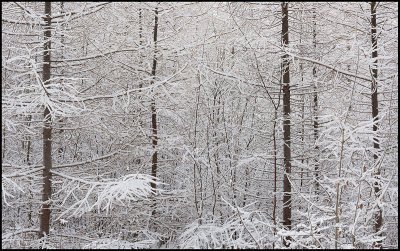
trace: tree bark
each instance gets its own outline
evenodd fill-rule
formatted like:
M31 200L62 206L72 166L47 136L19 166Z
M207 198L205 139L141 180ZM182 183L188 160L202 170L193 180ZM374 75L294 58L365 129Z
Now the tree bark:
M378 106L378 89L376 81L378 77L378 68L377 64L378 62L377 57L378 59L377 44L377 29L376 31L377 23L376 12L377 2L371 2L371 31L372 53L372 57L373 63L371 68L372 74L372 81L371 85L372 93L371 97L372 105L372 115L374 123L373 126L373 131L375 134L373 139L374 145L374 149L376 149L376 152L380 149L378 138L376 136L378 129L378 124L377 122L379 113ZM375 216L375 231L379 232L382 226L382 210L380 207ZM381 190L378 182L375 182L374 189L376 197L380 197L380 192ZM380 179L380 169L378 165L375 176L376 175L376 179ZM379 154L375 153L373 157L376 161L378 159L378 155ZM378 241L377 246L382 246L382 241ZM382 233L378 235L382 237Z
M153 152L152 159L152 175L153 177L157 177L157 171L158 157L157 155L158 153L156 148L158 143L157 134L157 113L154 95L151 103L152 121L152 134L153 132L152 139ZM152 86L154 83L154 79L156 74L157 62L157 41L158 19L158 9L156 6L155 11L155 21L153 33L154 35L153 39L154 45L154 52L152 70L152 75L153 77L152 82ZM151 185L152 188L155 193L156 186L155 179L154 181ZM152 215L156 214L155 213L155 209L156 207L154 205L154 210L152 211Z
M290 122L290 86L289 63L289 57L286 53L282 56L283 92L283 113L284 119L283 124L284 144L283 148L284 156L284 165L285 171L283 185L284 194L283 195L283 224L289 231L291 228L291 185L289 181L288 176L291 172L291 151L290 147L291 143ZM282 6L282 42L284 48L288 46L289 42L289 38L288 33L289 29L288 18L288 3L283 1ZM283 239L283 244L288 247L290 244L290 236Z
M44 112L43 140L43 163L44 167L43 172L43 181L42 204L41 212L40 217L40 230L39 237L41 238L49 234L50 224L50 215L51 211L50 207L51 201L50 203L52 188L51 181L52 155L52 144L51 140L52 135L51 120L51 115L48 107L46 105ZM45 86L49 85L49 81L51 76L51 64L50 66L51 60L50 54L51 44L50 37L51 39L51 2L45 2L45 18L46 24L44 34L45 39L44 48L43 81L43 85Z

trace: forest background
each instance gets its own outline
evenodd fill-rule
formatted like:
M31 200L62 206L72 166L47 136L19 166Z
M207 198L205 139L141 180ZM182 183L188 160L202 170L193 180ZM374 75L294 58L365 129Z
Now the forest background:
M393 2L287 2L197 2L2 2L2 248L348 248L398 248L398 2Z

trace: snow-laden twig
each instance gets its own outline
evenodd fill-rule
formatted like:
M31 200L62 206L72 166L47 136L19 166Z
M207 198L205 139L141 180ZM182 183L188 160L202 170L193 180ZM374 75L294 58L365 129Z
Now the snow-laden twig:
M17 235L30 232L38 233L41 230L34 228L27 228L25 229L21 229L13 232L2 234L2 240L3 242L12 237L16 235Z
M62 217L70 212L73 212L67 218L85 213L97 208L100 210L106 210L106 214L112 209L114 204L120 204L124 205L132 201L147 200L151 196L164 190L158 189L154 190L150 184L155 182L158 185L163 183L159 182L157 178L146 174L130 174L115 180L100 182L91 181L81 178L71 176L63 173L57 172L53 170L52 173L66 179L68 181L64 187L56 194L67 191L69 192L62 202L61 206L67 204L68 200L74 200L73 205L68 206L66 210L60 214L56 220L58 220Z
M312 59L306 57L302 57L289 52L285 52L291 57L306 61L325 67L332 70L336 72L347 76L352 77L370 82L372 79L365 76L362 76L354 74L350 72L339 69L337 67Z
M103 239L98 239L84 246L85 249L148 249L158 241L156 240L144 240L136 242L130 242L123 240L119 239L101 238Z
M222 197L221 198L222 200L231 207L236 209L237 212L241 223L243 224L243 226L255 243L256 245L259 249L261 248L258 242L253 235L248 229L244 222L239 208L236 203L236 201L234 201L234 206L233 206Z

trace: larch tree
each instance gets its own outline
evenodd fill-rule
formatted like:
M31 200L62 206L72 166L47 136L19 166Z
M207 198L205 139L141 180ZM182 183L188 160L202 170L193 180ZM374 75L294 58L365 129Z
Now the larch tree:
M157 114L156 101L154 95L151 102L151 110L152 138L152 145L153 151L152 158L151 173L153 177L157 177L158 152L157 147L157 141L158 143L157 134ZM154 52L153 57L151 74L153 78L151 84L154 85L154 80L156 76L157 64L157 56L158 50L157 45L158 19L159 18L158 13L158 7L156 7L154 11L154 23L153 34ZM156 183L154 181L151 185L155 192L156 187ZM152 213L154 217L156 206L155 204Z
M290 86L289 57L285 50L286 50L289 44L289 19L288 15L289 3L283 1L282 6L282 47L283 51L282 62L283 107L283 115L284 117L283 124L284 146L283 144L284 166L284 170L283 193L283 225L289 230L291 229L292 219L292 208L291 201L292 203L291 184L289 178L291 171L291 137L290 128L291 130L290 119L291 112L290 105ZM290 246L290 236L285 237L283 241L285 246Z
M39 237L41 238L49 234L50 228L51 201L52 187L51 181L52 175L51 171L52 167L52 127L51 123L52 119L49 108L46 104L44 112L43 139L43 179L42 206L40 218L40 232ZM46 23L44 30L44 45L43 68L43 75L41 83L47 98L50 99L50 95L47 90L48 86L50 86L51 72L51 25L52 21L51 12L51 2L45 2L44 19Z
M370 6L371 14L371 33L372 53L371 57L372 59L372 63L371 67L372 75L371 91L372 91L371 97L372 107L372 115L374 123L373 126L373 131L376 133L378 130L378 120L379 116L378 101L378 87L377 83L378 75L378 47L377 20L377 14L376 16L377 8L377 2L371 2ZM382 223L382 210L379 206L379 209L375 217L375 230L377 233L381 231ZM376 161L379 157L377 153L380 149L379 142L379 138L373 137L373 145L377 152L374 154L374 158ZM374 185L374 190L376 197L380 196L381 189L378 180ZM376 174L376 179L379 180L381 172L379 167L377 167ZM381 247L383 241L378 241L377 246ZM382 236L382 232L378 235Z

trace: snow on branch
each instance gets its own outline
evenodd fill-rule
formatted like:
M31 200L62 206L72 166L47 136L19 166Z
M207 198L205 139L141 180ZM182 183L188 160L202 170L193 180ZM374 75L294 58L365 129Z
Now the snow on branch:
M22 188L15 182L11 179L2 174L2 194L3 200L6 205L10 206L7 201L7 197L13 198L16 197L9 192L7 191L11 190L15 191L17 190L21 192L24 192Z
M80 17L94 13L104 8L107 4L112 3L110 2L105 2L101 3L98 3L88 6L85 4L84 8L80 10L76 10L60 14L56 15L52 15L53 20L54 19L59 18L65 18L67 19L63 21L70 21L78 17ZM56 21L60 22L60 20L58 20Z
M68 213L71 212L70 216L79 216L96 208L99 210L106 210L106 214L112 209L114 204L124 205L132 201L147 200L151 196L164 190L158 189L154 190L151 186L152 183L161 184L156 177L144 174L130 174L115 180L109 180L101 182L92 181L72 176L54 171L52 173L68 180L57 193L67 192L67 196L61 196L65 198L60 205L63 206L68 203L69 205L65 211L58 216L57 220Z
M148 249L158 241L155 240L146 240L135 242L131 242L124 240L118 239L103 238L93 241L84 247L84 249Z
M78 100L79 91L76 88L76 83L82 78L65 78L53 77L46 84L43 80L40 74L42 64L35 59L37 52L32 49L26 48L21 50L22 55L18 55L7 60L7 63L12 63L17 68L24 72L14 76L15 85L12 89L7 89L3 95L2 104L7 114L14 115L25 115L30 114L46 106L51 111L53 120L57 116L65 117L82 113L86 108L84 104ZM63 101L67 96L69 103Z
M322 66L337 72L341 74L367 81L369 82L372 81L372 78L367 78L369 77L357 75L350 72L339 69L337 67L329 65L319 61L305 57L302 57L289 52L285 52L291 57L306 61Z
M9 174L3 174L3 178L5 176L8 178L24 176L29 174L33 172L39 171L43 169L43 165L42 164L38 165L20 166L10 164L6 163L8 164L2 164L3 169L4 167L16 169L24 169L28 170L23 172L23 173L19 170L13 173ZM59 169L63 168L74 167L92 163L98 161L108 158L120 153L120 150L118 150L113 152L96 158L92 158L84 161L79 162L75 162L66 164L58 165L53 166L52 169Z
M18 229L8 232L2 232L2 248L6 248L4 249L11 248L15 248L15 245L16 241L21 240L21 237L25 235L25 237L27 233L34 233L35 235L40 232L40 229L38 228L16 228Z
M188 65L188 63L186 63L182 68L171 75L167 77L163 80L155 82L154 84L146 87L132 89L125 91L120 92L112 95L94 96L79 99L72 101L70 100L59 100L65 103L66 102L74 102L74 101L79 102L83 102L92 101L100 99L113 99L128 95L132 93L146 90L151 89L149 90L154 89L168 83L170 83L171 78L172 79L184 71Z
M46 23L42 22L33 22L17 20L7 18L3 17L2 18L2 22L10 23L15 24L32 25L43 25Z

